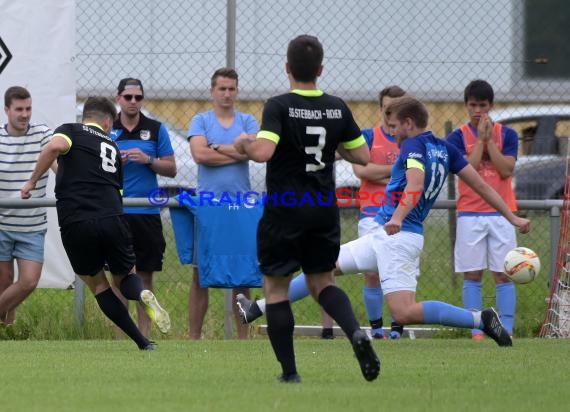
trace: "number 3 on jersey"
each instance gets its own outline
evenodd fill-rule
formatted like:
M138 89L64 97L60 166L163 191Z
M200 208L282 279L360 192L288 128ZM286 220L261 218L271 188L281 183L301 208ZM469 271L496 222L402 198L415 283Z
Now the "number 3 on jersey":
M107 172L114 173L118 170L115 165L116 161L117 151L115 147L105 142L101 142L100 147L100 156L102 160L102 164L101 165L103 170Z
M306 126L306 135L318 135L318 141L316 146L305 146L305 152L309 155L314 155L314 159L318 164L310 163L306 163L306 172L312 172L320 170L325 167L325 163L322 162L322 150L325 144L326 140L326 130L324 127L312 126Z

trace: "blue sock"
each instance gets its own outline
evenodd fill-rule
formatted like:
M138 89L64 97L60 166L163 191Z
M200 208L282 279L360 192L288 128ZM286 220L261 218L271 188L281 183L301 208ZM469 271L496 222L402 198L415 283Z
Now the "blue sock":
M471 311L461 308L439 301L423 301L423 308L424 324L438 324L446 326L469 328L473 328L475 322L473 314Z
M292 302L303 299L303 298L307 297L310 293L309 289L306 283L305 274L302 272L292 280L289 286L289 300Z
M482 308L482 282L480 281L464 280L463 285L463 305L465 309L471 310L475 310L480 311ZM483 332L478 329L473 329L471 334L482 334Z
M368 318L370 322L376 321L382 318L383 313L383 295L381 287L363 287L363 298ZM372 328L372 334L383 334L382 327L378 328Z
M513 332L514 319L516 304L516 290L515 285L511 282L506 283L501 283L496 285L496 303L502 324L511 336Z

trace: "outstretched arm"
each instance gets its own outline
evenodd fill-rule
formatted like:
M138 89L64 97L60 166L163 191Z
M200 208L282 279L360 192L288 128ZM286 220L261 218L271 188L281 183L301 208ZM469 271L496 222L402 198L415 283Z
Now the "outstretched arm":
M355 148L349 149L343 148L342 144L338 146L337 151L344 159L351 163L366 166L370 160L370 151L367 145L365 143Z
M528 233L530 230L530 220L516 216L509 208L508 206L497 192L485 182L471 165L466 165L457 175L490 205L502 214L510 223L519 228L521 233Z
M28 181L24 185L21 189L21 199L27 199L31 197L31 192L35 187L38 181L52 165L60 154L64 154L70 149L71 145L67 139L59 135L54 135L50 142L46 145L40 154L34 170Z
M365 166L354 164L352 165L354 173L358 178L367 180L374 183L379 184L387 184L390 178L392 165L386 164L380 164L374 163L371 161Z

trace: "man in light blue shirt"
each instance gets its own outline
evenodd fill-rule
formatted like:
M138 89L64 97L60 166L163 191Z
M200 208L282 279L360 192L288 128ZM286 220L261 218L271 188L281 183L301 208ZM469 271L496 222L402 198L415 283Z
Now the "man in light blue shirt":
M250 190L249 165L247 157L238 153L233 146L234 140L241 134L255 134L258 130L257 120L250 114L243 113L235 110L235 103L238 91L238 73L232 68L222 68L215 71L211 79L211 94L213 101L213 109L196 115L192 118L189 129L188 134L192 156L198 165L198 192L208 192L218 199L223 195L234 197L239 192L244 193ZM190 339L201 339L203 321L208 307L208 289L200 287L198 270L195 265L189 296ZM243 340L248 337L248 326L240 323L236 307L234 308L238 337ZM236 294L241 293L249 294L249 289L233 289L234 299Z

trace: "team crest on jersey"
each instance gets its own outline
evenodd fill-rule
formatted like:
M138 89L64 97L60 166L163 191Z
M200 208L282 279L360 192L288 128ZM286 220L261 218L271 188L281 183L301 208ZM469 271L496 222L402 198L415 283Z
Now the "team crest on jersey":
M140 134L140 138L143 140L149 140L151 136L151 134L149 130L141 130Z

